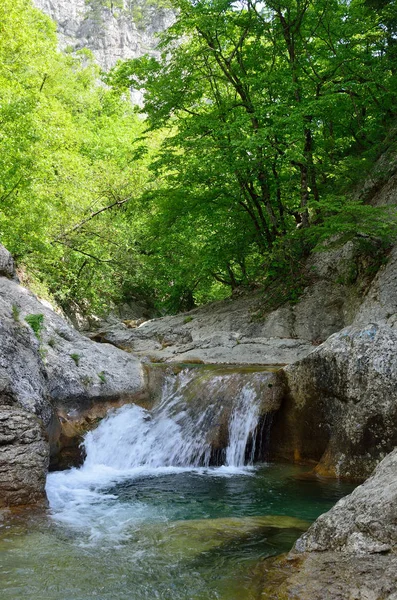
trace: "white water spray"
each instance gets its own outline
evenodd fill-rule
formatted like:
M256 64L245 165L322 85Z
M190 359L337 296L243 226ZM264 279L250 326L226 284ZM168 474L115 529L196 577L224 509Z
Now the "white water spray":
M125 506L118 504L117 497L105 491L118 482L149 476L155 476L189 470L208 472L213 455L212 442L222 426L227 428L228 445L221 454L224 465L210 470L213 475L229 476L253 464L261 398L251 380L266 381L267 373L253 373L242 378L237 372L201 374L199 369L186 369L179 374L166 377L161 399L157 406L150 412L135 405L127 405L109 413L96 429L88 433L85 438L86 459L82 468L50 474L47 483L47 494L56 519L76 527L88 527L91 531L91 538L101 537L103 528L114 530L115 538L120 539L120 530L126 522L139 520L150 509L139 504ZM247 444L251 451L246 458Z

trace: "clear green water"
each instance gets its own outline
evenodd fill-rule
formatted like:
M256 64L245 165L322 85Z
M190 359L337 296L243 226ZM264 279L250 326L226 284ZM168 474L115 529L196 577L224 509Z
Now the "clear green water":
M60 511L12 515L4 513L0 526L0 596L1 600L183 600L249 600L260 598L261 589L260 564L265 558L288 550L308 524L352 489L350 485L299 478L304 469L290 466L262 466L252 471L226 472L222 469L173 470L133 477L107 487L82 489L80 498L74 493ZM62 496L68 493L58 481L57 488Z

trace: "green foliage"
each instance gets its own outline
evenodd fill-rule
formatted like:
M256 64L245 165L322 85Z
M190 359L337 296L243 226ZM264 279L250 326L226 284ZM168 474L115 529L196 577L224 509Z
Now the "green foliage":
M203 302L215 281L232 289L270 278L279 255L280 239L294 240L297 227L304 231L298 237L310 248L337 232L365 231L371 222L382 235L392 236L394 216L349 199L349 193L372 163L379 146L396 115L394 99L397 91L396 69L393 61L395 21L391 22L389 2L379 2L375 11L359 0L348 2L319 0L253 3L249 0L236 4L230 0L176 0L177 22L162 37L162 56L158 59L147 57L126 61L111 72L107 81L119 90L132 85L145 91L144 113L148 115L148 136L157 130L169 130L151 167L158 186L144 197L150 213L145 227L151 253L147 263L154 276L168 283L168 291L155 284L163 306L172 311L192 308L199 298ZM302 288L294 276L296 290Z
M43 328L44 320L44 315L42 314L30 314L25 317L25 320L30 326L34 332L38 340L41 340L41 332Z
M186 324L192 321L193 321L193 317L188 315L188 316L185 317L183 321L184 324Z
M77 353L71 353L70 355L71 359L75 362L76 366L79 366L80 358L81 360L81 355Z
M12 316L15 322L19 322L20 320L20 309L18 305L14 304L12 304Z
M378 156L387 132L396 117L396 20L394 4L386 0L287 0L243 1L237 4L229 0L175 0L176 22L161 38L161 55L122 62L107 76L102 75L88 51L59 53L54 24L27 0L2 0L0 14L0 237L41 293L46 294L65 309L85 314L105 312L121 301L143 299L159 314L189 310L199 304L226 297L236 290L280 281L268 303L275 306L286 299L295 303L307 282L301 266L307 255L332 237L360 235L379 238L385 247L396 234L394 209L379 209L351 199L351 192ZM153 6L163 8L167 2L87 0L89 18L102 20L104 8L116 16L130 14L144 26ZM130 85L145 91L144 117L139 118L127 98ZM97 85L101 76L111 87Z
M106 382L106 376L104 372L105 371L102 371L98 373L98 376L102 384L105 384Z

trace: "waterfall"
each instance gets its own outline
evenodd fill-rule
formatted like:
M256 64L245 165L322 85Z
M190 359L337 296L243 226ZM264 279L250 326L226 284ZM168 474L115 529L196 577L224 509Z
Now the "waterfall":
M222 449L223 462L230 467L239 467L252 464L255 456L256 433L258 426L261 398L249 379L266 377L266 373L253 374L249 377L243 377L236 373L217 374L212 372L203 375L196 369L185 369L178 375L170 375L165 378L161 399L156 407L150 412L135 405L126 405L108 415L95 430L87 434L84 444L86 451L85 468L100 464L119 470L146 467L150 469L162 467L208 467L211 463L214 442L218 443L223 428L223 437L227 439L227 446ZM249 457L245 457L248 443L250 447Z
M250 386L246 385L237 399L233 410L229 424L229 442L226 451L226 462L227 466L240 466L245 464L246 449L250 436L252 439L252 444L248 464L252 465L254 460L256 447L256 438L259 416L259 403L254 391Z
M49 473L46 489L53 517L57 522L80 531L87 531L91 542L104 537L119 542L130 530L133 524L147 519L155 521L164 518L155 508L139 501L123 502L118 500L118 485L136 485L138 491L141 480L172 475L223 477L253 474L246 468L251 466L266 433L266 406L271 406L264 399L269 388L268 382L269 372L258 370L197 367L164 376L161 396L151 412L131 403L109 413L96 429L87 434L84 441L86 458L82 468Z

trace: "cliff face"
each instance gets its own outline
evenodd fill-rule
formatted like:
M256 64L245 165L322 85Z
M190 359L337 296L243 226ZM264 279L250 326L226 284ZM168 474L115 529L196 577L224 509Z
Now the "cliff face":
M33 0L34 5L47 14L57 23L60 43L61 48L75 51L86 47L91 50L100 66L105 70L110 69L120 59L135 58L147 53L155 54L157 39L156 35L171 25L174 19L174 14L172 10L158 7L153 3L149 4L141 0L123 0L123 7L114 7L122 2L107 2L100 0Z

